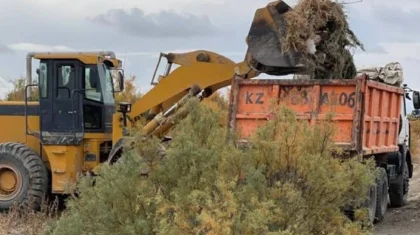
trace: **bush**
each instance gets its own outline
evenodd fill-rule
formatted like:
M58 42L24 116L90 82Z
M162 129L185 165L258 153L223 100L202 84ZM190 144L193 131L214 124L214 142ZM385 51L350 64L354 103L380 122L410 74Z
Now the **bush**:
M412 119L411 121L410 119L411 127L411 141L410 139L411 145L411 151L413 155L413 157L416 158L412 160L418 161L419 150L420 148L420 120L416 119Z
M312 129L306 124L298 122L290 111L282 109L253 136L251 146L240 148L233 144L226 144L227 130L220 122L220 114L206 106L201 106L195 101L188 105L189 116L180 122L174 130L174 139L166 148L165 156L160 151L162 145L158 139L146 138L139 132L132 136L128 143L135 143L134 147L126 151L121 161L112 166L102 166L93 186L91 177L84 177L79 181L77 189L78 196L68 201L68 210L50 229L49 234L267 234L363 234L362 221L351 221L342 213L342 209L350 205L359 205L366 199L359 195L367 195L366 189L373 183L375 166L370 161L362 163L358 158L344 160L333 157L332 152L337 151L329 139L333 133L333 126L328 122Z

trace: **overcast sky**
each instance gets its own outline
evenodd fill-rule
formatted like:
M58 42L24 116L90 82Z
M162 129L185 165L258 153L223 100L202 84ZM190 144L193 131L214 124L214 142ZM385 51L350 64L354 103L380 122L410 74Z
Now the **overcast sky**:
M272 0L122 0L116 1L94 0L0 0L0 7L0 85L0 94L11 87L7 81L25 75L25 56L28 51L85 50L111 50L124 60L126 75L137 75L137 83L143 91L149 89L150 80L160 52L187 51L199 49L211 50L224 55L237 62L243 61L246 50L245 39L256 9L264 6ZM356 63L359 68L369 66L381 66L394 61L400 62L403 68L406 82L416 88L420 88L420 80L416 69L420 66L420 28L417 24L420 19L420 0L363 0L363 2L346 5L351 27L365 45L366 52L355 52ZM287 0L293 6L296 0Z

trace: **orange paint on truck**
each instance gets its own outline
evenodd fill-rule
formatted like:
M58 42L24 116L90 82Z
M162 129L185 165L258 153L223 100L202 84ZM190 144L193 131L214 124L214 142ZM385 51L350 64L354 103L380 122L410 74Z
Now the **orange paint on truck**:
M309 121L313 126L320 120L325 120L331 111L334 115L334 120L339 130L334 137L335 144L342 146L346 150L352 151L368 155L398 151L398 136L400 121L401 100L405 91L402 88L388 85L378 82L369 80L364 75L352 80L297 80L283 79L251 80L235 79L232 84L231 103L229 118L229 127L238 133L241 140L246 141L259 126L269 119L272 114L272 104L279 105L284 105L296 113L297 119Z

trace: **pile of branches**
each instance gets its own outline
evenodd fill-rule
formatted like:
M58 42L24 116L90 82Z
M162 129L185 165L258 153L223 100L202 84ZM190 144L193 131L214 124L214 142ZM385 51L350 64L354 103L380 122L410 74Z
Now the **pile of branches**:
M349 27L346 15L343 10L343 5L329 0L300 0L294 9L285 14L285 19L287 24L287 28L283 40L282 50L285 52L291 50L298 51L302 53L303 64L307 65L309 70L308 73L312 79L329 79L338 78L353 79L357 74L357 72L350 49L359 47L364 51L364 46Z

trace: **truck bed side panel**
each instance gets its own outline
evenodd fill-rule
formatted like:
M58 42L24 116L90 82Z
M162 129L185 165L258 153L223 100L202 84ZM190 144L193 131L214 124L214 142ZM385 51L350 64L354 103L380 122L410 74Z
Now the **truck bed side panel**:
M372 154L396 151L398 150L398 138L400 121L401 101L401 95L403 95L402 89L383 84L378 82L370 81L366 81L364 92L364 124L363 128L364 132L363 141L363 152L366 154Z
M383 153L398 150L397 139L399 120L401 89L370 81L366 81L363 77L351 80L279 80L275 79L265 80L246 80L236 79L233 83L231 95L231 103L229 121L230 128L237 133L242 141L246 141L263 123L271 118L273 105L284 105L296 113L298 119L305 120L314 126L318 121L326 119L329 113L333 113L338 130L334 138L335 143L345 149L365 154Z

